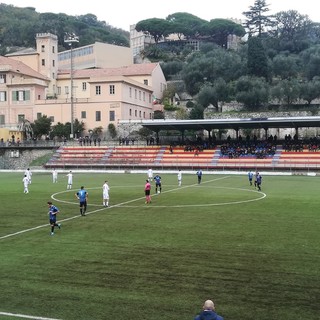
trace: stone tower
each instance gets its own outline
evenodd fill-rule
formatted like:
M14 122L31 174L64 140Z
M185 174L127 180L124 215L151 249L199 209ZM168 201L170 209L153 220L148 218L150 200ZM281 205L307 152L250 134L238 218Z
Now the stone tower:
M47 92L47 97L56 98L56 81L58 69L58 36L48 33L37 33L36 36L36 50L39 58L38 61L38 72L51 79Z

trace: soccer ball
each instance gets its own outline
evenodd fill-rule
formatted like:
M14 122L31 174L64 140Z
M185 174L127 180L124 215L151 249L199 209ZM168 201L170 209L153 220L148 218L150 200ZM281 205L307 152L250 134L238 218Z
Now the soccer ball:
M158 194L160 194L160 191L158 191Z

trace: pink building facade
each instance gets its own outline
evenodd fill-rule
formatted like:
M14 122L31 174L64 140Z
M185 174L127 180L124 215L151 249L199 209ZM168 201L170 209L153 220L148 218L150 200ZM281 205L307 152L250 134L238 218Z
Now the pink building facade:
M53 124L70 122L72 117L84 123L87 131L92 130L97 127L101 127L105 130L111 122L117 127L120 120L147 120L153 118L153 105L154 97L161 98L166 87L166 80L159 63L129 64L131 65L91 69L78 69L74 64L71 78L71 70L60 70L58 63L57 40L56 36L49 34L38 34L37 39L37 50L18 53L4 57L0 57L0 128L16 128L22 120L27 120L31 123L43 115L51 118ZM72 88L73 102L71 107L71 83L73 84Z

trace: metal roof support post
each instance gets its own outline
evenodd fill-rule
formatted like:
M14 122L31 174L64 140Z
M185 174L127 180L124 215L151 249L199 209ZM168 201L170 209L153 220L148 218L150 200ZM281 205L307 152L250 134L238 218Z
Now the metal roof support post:
M299 136L298 131L299 133L299 127L296 127L295 130L296 137L298 138Z
M239 128L237 128L235 129L236 133L236 140L240 139L239 138Z
M183 128L181 131L180 129L181 135L181 139L183 145L185 142L184 130L185 131Z

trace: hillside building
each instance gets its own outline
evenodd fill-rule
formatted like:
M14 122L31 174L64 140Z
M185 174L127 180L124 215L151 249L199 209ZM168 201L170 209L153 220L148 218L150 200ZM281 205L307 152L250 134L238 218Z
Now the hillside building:
M134 25L130 25L130 48L131 46L134 61L141 61L141 56L144 50L149 46L155 43L153 36L143 33L145 32L135 30L137 24L132 24ZM199 39L190 39L183 36L185 35L170 34L159 41L157 44L160 48L167 48L171 46L176 46L192 48L193 51L200 51L200 46L203 40ZM230 34L227 38L227 49L237 50L242 39L236 35ZM230 18L229 20L235 23L242 25L242 21L239 19Z
M46 33L36 35L36 50L26 49L0 58L0 127L16 128L21 121L26 120L32 123L41 116L46 115L52 119L53 124L70 122L73 114L73 118L84 122L87 131L101 126L105 130L111 122L117 127L119 120L141 120L153 118L153 104L154 98L160 99L166 87L166 80L159 63L132 64L132 53L130 48L114 46L97 42L95 44L58 53L58 41L57 36ZM71 50L73 58L71 67ZM73 102L71 107L71 97Z

